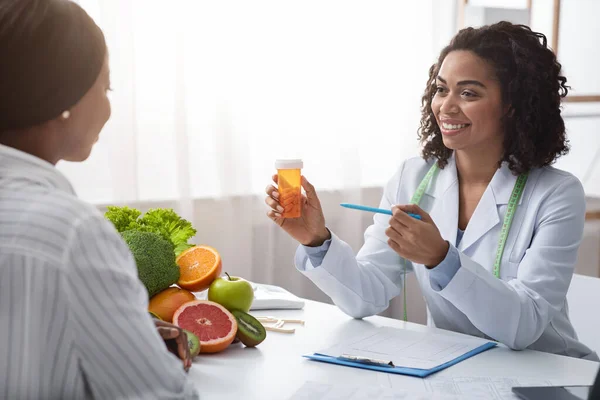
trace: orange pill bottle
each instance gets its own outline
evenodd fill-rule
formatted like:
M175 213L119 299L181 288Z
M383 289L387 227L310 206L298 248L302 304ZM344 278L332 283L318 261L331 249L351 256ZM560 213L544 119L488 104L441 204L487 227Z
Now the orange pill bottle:
M303 167L303 161L299 159L281 159L275 161L275 168L277 169L278 181L279 202L284 209L282 216L284 218L299 218L301 214L302 203L301 198L301 170Z

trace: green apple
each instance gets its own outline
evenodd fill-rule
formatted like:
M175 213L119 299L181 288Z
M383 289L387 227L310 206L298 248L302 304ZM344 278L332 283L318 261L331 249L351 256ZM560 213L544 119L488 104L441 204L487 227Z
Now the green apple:
M249 311L254 299L254 291L252 285L246 280L240 277L230 276L226 273L227 277L219 277L213 281L208 290L208 300L218 303L230 311L235 310L240 310L247 313Z

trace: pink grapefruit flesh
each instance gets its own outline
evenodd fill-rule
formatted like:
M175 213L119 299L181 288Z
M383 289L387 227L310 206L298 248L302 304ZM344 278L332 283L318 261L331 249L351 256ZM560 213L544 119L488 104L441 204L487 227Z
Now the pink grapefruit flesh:
M236 336L238 327L236 319L229 311L219 304L208 300L198 300L185 303L174 312L173 323L181 328L192 332L197 336L201 344L200 349L200 353L216 353L224 350L232 343Z

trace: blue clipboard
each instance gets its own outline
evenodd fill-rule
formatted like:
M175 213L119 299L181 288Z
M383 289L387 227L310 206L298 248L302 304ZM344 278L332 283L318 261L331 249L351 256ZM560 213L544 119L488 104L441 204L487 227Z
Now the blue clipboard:
M356 362L317 353L310 355L304 355L304 357L314 361L318 361L346 366L371 370L390 373L414 376L423 378L460 362L473 356L497 346L497 343L493 342L488 342L452 360L429 369L410 368L399 366L376 365L360 362Z

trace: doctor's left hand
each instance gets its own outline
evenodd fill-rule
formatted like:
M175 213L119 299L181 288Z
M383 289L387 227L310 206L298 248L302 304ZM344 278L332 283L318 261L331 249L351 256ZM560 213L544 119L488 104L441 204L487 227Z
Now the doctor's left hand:
M436 225L428 214L416 205L392 206L393 215L390 219L390 226L385 232L388 237L388 244L394 251L402 257L416 263L425 265L426 267L433 268L443 261L446 256L449 249L449 243L443 239ZM407 213L417 214L421 216L421 220L411 217Z

